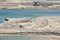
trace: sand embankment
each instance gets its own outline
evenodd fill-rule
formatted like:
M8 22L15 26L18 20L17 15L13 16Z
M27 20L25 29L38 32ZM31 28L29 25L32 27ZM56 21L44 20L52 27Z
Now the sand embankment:
M11 33L24 32L41 32L36 34L39 34L48 35L46 34L51 35L60 35L60 16L40 16L42 17L30 18L6 18L4 23L0 24L0 33ZM8 19L8 20L7 21L7 19Z

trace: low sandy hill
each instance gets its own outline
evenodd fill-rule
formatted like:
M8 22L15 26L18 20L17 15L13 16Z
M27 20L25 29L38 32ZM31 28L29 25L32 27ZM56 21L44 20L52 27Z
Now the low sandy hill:
M0 31L3 31L4 32L3 29L7 30L7 32L9 32L8 30L10 30L10 32L57 32L60 33L60 16L41 16L41 17L36 17L36 18L6 18L7 19L7 21L5 20L5 22L4 23L0 24L0 27L1 28ZM14 31L11 31L14 30ZM7 29L9 29L7 30ZM16 30L15 30L16 29ZM5 32L6 32L6 31Z

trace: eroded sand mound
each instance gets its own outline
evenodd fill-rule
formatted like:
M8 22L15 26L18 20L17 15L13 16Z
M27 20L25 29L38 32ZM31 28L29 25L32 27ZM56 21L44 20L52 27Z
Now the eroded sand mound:
M0 31L3 32L55 32L56 34L56 32L60 33L60 16L40 16L42 17L32 18L6 18L4 23L0 24ZM4 30L6 31L3 31Z

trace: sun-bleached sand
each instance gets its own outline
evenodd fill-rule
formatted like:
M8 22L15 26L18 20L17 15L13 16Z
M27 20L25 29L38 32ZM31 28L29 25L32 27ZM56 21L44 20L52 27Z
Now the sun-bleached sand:
M35 35L41 36L42 35L44 37L43 35L48 36L48 37L51 37L51 39L53 39L56 40L58 38L58 39L60 38L60 16L40 16L40 17L36 17L36 18L26 18L24 17L24 18L6 18L6 19L4 19L5 22L0 24L0 36L21 36L21 35L24 36L25 35L25 36L33 35L34 37ZM26 34L19 34L20 32L26 33ZM17 34L14 34L14 33L17 33ZM32 34L31 32L33 32ZM36 31L36 34L35 34ZM30 32L30 33L29 32ZM3 33L3 34L2 33ZM9 34L10 33L10 34ZM31 33L31 34L30 33ZM28 35L27 34L28 34ZM53 37L54 36L54 37ZM56 38L55 38L56 37Z

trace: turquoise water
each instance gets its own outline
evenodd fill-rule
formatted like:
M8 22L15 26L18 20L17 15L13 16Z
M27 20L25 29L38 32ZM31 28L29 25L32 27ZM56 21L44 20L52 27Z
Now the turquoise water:
M7 37L9 36L2 37L4 36L0 37L0 40L50 40L49 36L48 38L46 37L38 37L34 36L36 37L28 36L11 36Z
M30 17L43 16L60 16L60 10L0 10L0 23L2 23L4 18L15 18L26 17Z
M0 10L0 22L1 24L4 20L2 19L7 18L16 18L27 17L31 17L44 16L60 16L60 10ZM9 37L7 36L5 37L0 37L0 40L47 40L45 39L47 38L37 37L33 37L23 36L15 37L17 36L13 37ZM48 40L49 40L49 38L47 39Z

